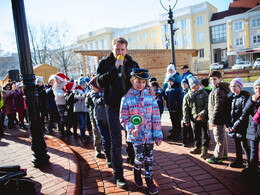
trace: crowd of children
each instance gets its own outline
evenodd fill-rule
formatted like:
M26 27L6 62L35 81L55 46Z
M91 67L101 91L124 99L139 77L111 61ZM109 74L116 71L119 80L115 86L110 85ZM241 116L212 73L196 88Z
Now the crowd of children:
M173 64L169 64L167 71L163 90L154 76L151 79L147 69L132 68L130 81L133 87L121 98L120 121L127 133L127 142L132 143L135 151L134 170L135 183L138 187L142 187L141 168L145 160L145 179L150 193L155 195L158 191L152 180L153 154L154 141L159 146L163 138L160 118L164 111L164 105L168 109L172 125L169 138L175 141L183 140L183 146L187 147L189 143L194 142L194 147L189 153L198 154L209 163L218 164L228 157L228 148L227 135L234 138L236 150L236 159L229 166L237 169L243 167L242 151L246 157L246 167L242 172L247 175L256 175L258 166L258 150L260 135L260 78L254 82L254 90L255 94L251 96L249 92L243 90L243 79L235 78L229 83L222 82L222 77L220 71L212 71L208 78L200 80L192 74L188 74L180 81L180 75L176 71ZM111 160L111 139L107 121L107 115L104 100L104 90L98 86L96 77L88 78L80 77L76 83L68 81L67 77L62 73L58 73L49 77L48 84L44 86L43 77L37 77L36 81L40 107L41 127L42 131L52 133L54 128L57 128L63 138L73 135L75 139L79 137L77 130L78 126L83 143L90 143L90 135L93 135L93 142L96 152L96 157L102 158L101 150L103 149L108 167L112 167ZM21 83L7 82L1 91L0 102L1 113L0 118L0 136L5 135L3 130L5 114L8 118L7 128L12 129L17 124L16 111L19 116L19 124L20 128L27 130L24 121L27 117L26 106L21 87ZM208 159L208 150L210 142L209 126L213 129L213 135L216 143L213 156ZM136 115L142 117L142 124L134 125L130 118ZM86 129L90 130L89 135L85 134ZM48 119L47 129L45 126L46 118ZM210 79L212 88L208 87ZM69 130L73 127L73 133Z

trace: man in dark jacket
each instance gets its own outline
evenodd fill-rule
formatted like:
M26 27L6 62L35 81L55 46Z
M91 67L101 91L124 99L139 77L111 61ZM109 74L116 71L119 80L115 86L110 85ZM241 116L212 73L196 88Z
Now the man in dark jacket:
M123 188L127 188L127 184L123 176L123 172L121 150L122 142L121 127L119 119L119 112L121 100L123 96L131 87L130 79L131 75L130 75L132 68L139 68L138 64L127 54L127 41L121 37L117 37L112 40L112 51L107 58L101 61L97 70L97 83L99 87L104 88L104 100L108 119L108 123L109 129L111 136L111 143L112 165L114 170L115 180L118 187ZM123 56L123 60L120 59L120 55Z

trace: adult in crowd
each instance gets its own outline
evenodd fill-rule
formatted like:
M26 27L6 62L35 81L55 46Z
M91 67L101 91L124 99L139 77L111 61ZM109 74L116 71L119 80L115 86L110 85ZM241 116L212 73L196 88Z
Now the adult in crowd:
M163 89L165 92L168 87L168 81L170 77L173 77L175 81L175 83L179 83L177 84L181 85L181 81L182 79L180 75L176 70L174 64L171 62L170 62L167 68L167 73L166 71L165 78L163 88Z
M193 76L193 74L194 73L190 72L189 67L188 65L184 65L181 69L183 73L181 79L182 77L182 81L183 79L187 79L187 78L189 75Z
M130 75L132 68L139 68L138 64L127 54L127 47L128 43L123 37L117 37L112 40L112 51L107 58L101 61L97 70L97 83L99 87L104 88L104 100L106 108L109 129L111 137L111 143L112 165L114 170L115 180L118 187L123 188L127 188L127 184L123 176L123 163L121 154L122 138L121 131L121 127L119 119L119 112L121 99L131 87ZM134 152L132 147L132 154L130 154L130 158L134 157ZM124 59L117 59L121 54Z

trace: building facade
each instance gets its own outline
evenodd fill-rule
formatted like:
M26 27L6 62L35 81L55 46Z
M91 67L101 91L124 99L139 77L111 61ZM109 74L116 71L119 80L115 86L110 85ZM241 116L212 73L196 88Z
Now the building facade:
M158 19L126 28L105 28L95 31L89 32L83 35L79 36L77 41L78 43L77 50L108 50L112 47L111 42L114 37L121 36L128 40L128 50L145 49L171 49L170 32L170 27L167 22L168 18L168 14L166 13L159 16ZM174 41L175 45L175 49L197 49L200 51L198 56L193 58L193 62L197 70L209 69L209 66L211 61L209 28L208 28L210 19L213 13L217 12L217 8L206 2L195 5L175 10L173 10L175 23L174 24L174 29L179 28L176 32ZM97 66L98 61L94 60L93 66Z

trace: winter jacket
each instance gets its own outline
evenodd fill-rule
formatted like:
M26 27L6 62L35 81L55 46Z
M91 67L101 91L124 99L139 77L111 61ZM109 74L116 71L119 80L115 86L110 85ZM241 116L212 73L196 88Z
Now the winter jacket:
M51 85L48 85L46 88L46 110L48 111L53 110L57 110L57 106L56 105L54 92Z
M247 101L250 96L250 93L246 91L241 91L239 95L232 94L229 98L228 103L229 101L229 113L228 122L226 123L226 127L228 128L232 128L235 122L241 117L242 113L243 110ZM246 134L246 130L248 126L248 120L244 120L239 129L236 129L236 133L237 132L245 136Z
M194 76L193 75L192 71L191 73L190 70L189 70L181 76L182 80L185 79L187 79L188 75Z
M181 90L179 84L175 82L172 86L167 88L165 92L165 98L167 103L167 107L170 113L171 112L181 112Z
M90 118L90 119L93 123L97 123L95 122L94 113L94 108L95 106L93 101L91 97L92 91L89 91L87 94L85 101L85 105L87 108Z
M11 90L3 90L2 94L3 96L3 103L5 111L5 112L8 116L10 114L14 114L16 113L14 105L14 100L13 91Z
M64 86L68 83L64 82L59 84L55 83L53 88L53 92L55 96L55 99L56 105L66 105L66 103L64 95Z
M248 126L247 131L246 138L250 140L256 141L258 138L260 134L260 125L254 121L253 117L257 112L260 106L260 100L259 98L256 102L252 101L252 97L250 97L246 103L241 116L235 123L233 127L236 131L236 129L240 129L244 122L248 120Z
M195 93L190 90L188 92L184 97L183 102L183 122L186 123L190 123L190 121L195 122L199 122L196 120L199 114L200 117L202 117L202 121L204 122L208 120L208 96L207 92L203 89L202 88L197 92Z
M0 110L3 106L3 102L2 91L0 91Z
M118 109L120 108L120 103L123 96L130 88L132 86L130 80L131 75L130 75L132 68L139 68L138 64L128 55L125 56L124 64L122 68L122 75L120 78L118 75L119 71L116 67L115 65L116 59L113 54L114 53L110 53L110 55L105 59L101 61L97 70L97 83L99 87L104 88L104 96L105 104L106 106L111 108Z
M89 91L89 90L87 87L84 91L80 86L77 86L75 89L74 100L75 98L74 108L74 112L87 112L88 110L89 109L85 106L85 102L86 96Z
M15 108L25 109L26 108L25 104L25 100L23 96L24 96L23 92L21 91L16 90L13 92L14 100L14 104Z
M157 101L160 112L160 114L163 114L164 109L163 98L163 94L164 96L163 91L161 87L159 87L156 89L155 90L156 101Z
M254 121L259 124L260 124L260 107L259 107L257 112L254 116Z
M166 75L164 82L163 89L165 92L168 87L168 82L167 82L170 76L174 77L175 81L175 83L178 83L180 88L181 88L181 83L182 79L179 73L177 71L174 75L170 75L167 77Z
M66 109L65 116L67 120L68 118L67 124L69 125L67 126L72 126L72 125L77 123L77 117L74 111L74 101L75 103L74 97L74 93L73 95L72 91L69 91L65 93Z
M227 109L228 107L228 93L230 92L229 85L228 83L221 82L215 87L214 87L209 95L208 108L209 119L210 123L218 125L222 125L226 124L229 113Z
M92 92L91 95L92 100L94 104L94 116L96 120L100 120L104 122L102 123L107 123L106 108L105 109L104 98L104 92Z
M141 92L131 88L127 93L122 99L121 103L120 116L120 121L122 125L127 132L127 141L137 144L149 143L153 143L157 139L159 141L163 139L163 135L161 129L161 124L159 108L155 98L154 93L152 89L148 87L141 91ZM142 118L142 123L138 127L139 132L137 137L132 137L132 132L135 128L131 121L131 117L135 115L140 115Z
M40 111L42 112L46 112L46 99L47 97L45 89L46 91L46 89L44 85L40 86L37 87L38 96Z

